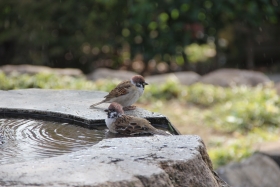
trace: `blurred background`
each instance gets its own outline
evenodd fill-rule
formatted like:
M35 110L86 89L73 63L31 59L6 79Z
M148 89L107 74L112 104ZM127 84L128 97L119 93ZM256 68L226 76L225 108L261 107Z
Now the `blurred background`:
M279 100L280 86L280 16L279 0L195 0L153 0L85 0L81 1L67 0L21 0L0 0L0 80L0 90L33 88L98 90L109 91L123 79L128 79L135 73L144 75L149 85L145 88L145 92L136 105L148 110L164 114L182 134L197 134L203 138L215 168L249 157L255 152L263 149L267 142L279 142L280 128L280 104ZM36 66L25 66L24 72L12 65L20 65L27 64ZM273 81L266 74L276 74ZM74 68L70 73L62 70ZM107 80L108 75L113 79ZM262 169L251 169L257 171ZM56 69L46 69L48 67Z
M252 69L263 71L280 71L280 38L279 34L280 30L279 20L280 16L279 2L275 0L230 0L226 1L208 0L193 1L189 0L165 0L161 1L135 0L118 1L114 0L86 0L77 2L73 0L64 1L40 0L42 1L30 0L21 1L11 0L7 1L1 0L0 5L1 9L0 16L0 64L29 64L63 68L68 67L79 68L86 74L99 67L105 67L131 70L144 75L186 70L191 70L203 74L221 67L228 67Z

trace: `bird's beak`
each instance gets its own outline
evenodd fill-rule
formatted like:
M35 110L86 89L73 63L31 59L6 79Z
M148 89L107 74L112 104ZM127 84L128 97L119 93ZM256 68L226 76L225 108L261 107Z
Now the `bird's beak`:
M144 85L150 85L148 83L144 82Z
M106 109L103 111L107 112L110 110Z

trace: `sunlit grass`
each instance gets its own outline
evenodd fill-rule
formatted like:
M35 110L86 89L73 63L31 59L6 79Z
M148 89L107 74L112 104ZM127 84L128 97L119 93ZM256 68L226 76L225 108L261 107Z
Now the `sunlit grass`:
M207 146L210 157L216 168L231 161L238 161L249 156L255 151L258 144L268 141L273 141L277 139L279 135L280 114L279 107L279 97L272 85L253 87L239 86L235 86L228 88L224 88L211 85L197 84L189 86L180 85L176 79L170 79L164 84L151 84L146 87L145 92L136 105L151 111L161 113L168 117L174 126L183 134L196 134L202 137ZM4 90L15 89L35 88L52 89L65 89L109 91L117 85L120 81L116 80L100 80L95 82L89 81L82 77L76 78L68 76L61 76L50 74L37 74L33 76L27 75L17 75L15 74L7 76L3 73L0 73L0 89Z
M248 134L238 134L233 135L229 138L228 139L222 138L219 140L213 141L208 143L208 153L213 163L214 167L215 168L227 164L228 162L235 161L239 161L244 158L248 157L254 153L257 149L257 146L262 143L269 141L276 141L279 137L279 128L273 128L273 130L257 128L253 128Z

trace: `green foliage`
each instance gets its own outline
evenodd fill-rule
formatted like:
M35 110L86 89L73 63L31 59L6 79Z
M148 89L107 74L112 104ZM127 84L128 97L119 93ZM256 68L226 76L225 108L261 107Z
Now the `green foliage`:
M233 161L239 161L250 156L254 153L254 149L253 145L259 144L268 141L274 141L278 139L279 135L279 129L273 128L268 129L254 128L248 134L244 135L240 135L236 137L229 140L222 139L221 141L213 142L212 141L212 145L208 148L209 150L208 152L211 159L215 168L219 168L218 167L226 164Z
M187 91L184 97L187 101L204 107L209 107L214 105L218 103L225 102L225 101L230 99L231 90L226 88L218 87L212 85L208 85L197 83L199 84L190 85L192 86L187 87Z
M145 88L145 94L141 97L141 101L154 100L168 100L172 99L179 98L181 93L180 88L180 87L177 81L172 79L170 79L164 84L152 84L146 87Z
M194 104L200 107L203 107L208 109L204 116L206 124L222 132L233 132L237 130L245 132L255 127L270 126L278 126L280 123L280 112L279 108L280 104L278 95L271 85L254 87L236 86L229 88L217 87L217 86L201 84L200 83L189 86L184 86L175 81L170 79L166 84L148 86L144 95L141 101L149 100L163 100L178 99L182 101Z
M24 1L8 0L10 1L0 1L0 43L1 55L2 63L11 63L16 64L27 63L61 67L78 67L86 72L101 65L92 63L100 59L110 59L105 63L111 67L117 67L123 62L121 52L125 46L129 45L131 60L138 54L143 54L145 63L156 56L167 62L175 62L179 65L184 65L188 58L184 48L191 43L205 43L209 36L214 36L218 42L218 33L229 25L233 25L241 22L244 30L250 29L258 31L262 24L277 25L279 17L279 8L269 0L251 0L247 1L239 0L222 1L218 0L195 1L171 0L162 1L134 0L127 1L105 0L89 1L91 0L77 1L72 0L64 1L44 0L38 1L34 0ZM256 35L256 31L249 34ZM194 58L190 56L190 62Z
M54 89L85 89L87 90L96 88L95 84L94 84L90 81L88 81L84 78L76 78L68 76L57 76L59 75L40 73L33 76L32 76L25 74L22 75L14 74L7 76L3 73L0 73L0 89L4 90L17 89L35 88Z
M185 48L185 52L188 56L188 59L190 63L204 62L208 62L209 61L208 59L215 56L216 54L216 50L214 45L205 44L199 45L196 43L194 43Z
M224 102L220 102L212 107L211 106L211 111L205 117L209 124L214 127L222 131L227 132L232 132L236 130L247 131L255 127L268 126L277 126L280 124L279 107L279 97L275 90L269 87L264 87L260 86L255 88L243 87L225 88L228 97L224 98Z
M110 59L118 62L119 58L114 54L121 42L119 38L122 27L119 23L123 20L123 9L120 9L127 3L124 1L117 1L113 0L103 1L92 1L88 0L80 1L51 1L47 0L37 1L33 0L29 1L18 1L13 0L9 1L0 1L0 6L2 10L0 12L0 46L6 50L1 62L17 64L26 63L37 64L60 67L78 67L87 72L92 61L101 57ZM113 11L118 16L111 16ZM93 47L95 51L93 55L92 51Z

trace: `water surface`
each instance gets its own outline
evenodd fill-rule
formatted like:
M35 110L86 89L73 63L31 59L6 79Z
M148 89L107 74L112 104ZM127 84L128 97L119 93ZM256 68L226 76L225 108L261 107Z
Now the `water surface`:
M93 145L104 139L107 130L104 128L98 129L89 129L65 123L52 122L29 119L20 119L8 118L6 119L0 119L0 137L3 143L0 143L0 165L5 164L19 162L41 158L45 158L52 157L79 150L84 149Z

